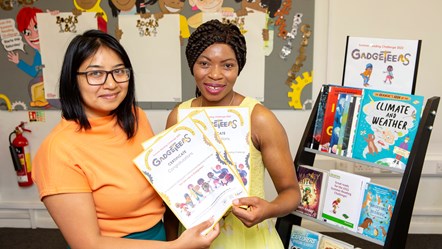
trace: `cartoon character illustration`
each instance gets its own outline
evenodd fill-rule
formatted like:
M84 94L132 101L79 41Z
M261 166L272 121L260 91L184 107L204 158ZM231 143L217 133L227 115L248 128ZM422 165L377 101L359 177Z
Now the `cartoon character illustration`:
M388 211L390 219L392 218L393 210L393 206L390 204L389 203L387 210L388 208Z
M264 42L264 51L266 56L270 55L273 49L274 27L274 20L275 14L281 6L282 0L257 0L253 1L247 0L235 0L237 3L241 2L241 9L236 11L236 14L238 17L247 15L249 13L256 11L262 12L267 14L266 17L266 25L263 29L262 34Z
M301 200L301 204L306 207L308 207L310 203L310 199L312 198L311 190L310 187L307 187L303 189L303 195Z
M199 178L197 182L199 186L201 186L202 189L207 193L212 193L213 191L213 189L211 185L202 178Z
M184 195L185 201L186 201L185 203L186 205L192 207L193 209L194 205L194 204L192 200L190 195L187 193L185 194Z
M361 75L362 76L363 80L363 86L367 87L370 86L368 82L369 82L372 72L373 68L373 65L370 63L369 62L366 66L365 71L359 75Z
M213 185L215 188L216 190L221 184L221 182L219 178L215 176L216 175L212 172L208 172L207 175L212 181Z
M18 53L12 51L8 53L8 60L11 62L16 64L18 68L33 78L29 83L28 88L28 92L31 99L30 106L33 107L43 107L47 108L50 107L49 102L45 99L44 84L42 74L42 63L40 49L40 42L37 21L36 14L44 12L42 10L34 7L22 7L17 14L16 18L18 31L20 31L29 46L34 49L35 52L32 64L29 65L20 58Z
M245 168L244 164L240 163L237 167L238 172L241 178L244 185L246 186L247 184L247 172L248 171L244 170L244 166Z
M176 14L180 13L183 9L184 8L184 4L186 0L150 0L146 3L152 5L158 2L161 12L155 14L155 18L157 19L161 18L165 14ZM182 46L183 44L183 39L187 39L190 35L190 32L188 24L187 19L184 15L180 14L179 16L180 20L180 41Z
M142 14L148 13L149 11L146 7L144 0L123 0L125 1L119 0L109 0L109 5L111 8L113 17L117 17L121 14L125 15Z
M176 208L177 208L181 210L181 212L185 213L188 216L192 215L191 214L191 212L190 212L186 203L177 203L175 204Z
M189 184L188 187L189 192L190 190L190 195L199 202L201 202L203 197L204 197L203 193L200 190L200 186L198 185Z
M368 136L363 139L367 142L368 154L374 155L374 154L378 153L378 150L375 144L375 135L373 134L368 134Z
M369 229L369 227L373 224L373 220L371 218L367 217L363 220L363 222L358 226L364 229L362 230Z
M409 147L408 141L409 143L409 138L407 135L404 139L404 140L398 147L403 150L406 151L408 151L408 145ZM403 156L404 155L402 155L398 153L396 153L396 157L394 161L393 162L393 163L398 165L401 160Z
M383 226L380 226L380 230L381 228L383 238L385 239L386 235L387 237L387 232Z
M72 12L75 16L81 15L82 12L95 12L96 14L97 21L98 25L98 29L104 31L102 32L107 32L107 26L108 18L106 13L102 8L100 5L101 1L101 0L75 0L73 1L75 8Z
M188 18L188 24L191 28L195 28L196 29L202 23L203 19L203 13L225 13L225 14L229 13L233 14L234 13L234 9L229 7L222 7L224 0L189 0L189 4L192 8L192 10L199 10L202 12L197 13L192 16Z
M372 195L371 191L368 191L366 196L364 200L362 205L362 209L363 209L370 206L370 202L372 201Z
M394 78L393 73L393 67L394 66L390 65L388 66L387 67L387 71L384 71L384 73L387 73L386 77L384 81L384 83L387 83L388 80L389 84L392 84L392 79Z
M339 203L340 205L341 200L342 199L338 198L332 202L332 206L333 208L332 212L335 214L337 213L337 208L339 208Z

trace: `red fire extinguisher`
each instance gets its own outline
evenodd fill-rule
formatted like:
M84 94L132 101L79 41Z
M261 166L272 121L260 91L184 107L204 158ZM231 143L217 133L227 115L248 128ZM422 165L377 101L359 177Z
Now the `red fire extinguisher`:
M15 170L17 175L18 185L22 187L31 186L33 183L31 176L31 160L29 143L27 139L23 136L23 132L31 132L31 130L24 128L25 122L21 122L9 136L9 141L10 145L9 147L11 155ZM13 134L15 134L15 138L12 142L11 139Z

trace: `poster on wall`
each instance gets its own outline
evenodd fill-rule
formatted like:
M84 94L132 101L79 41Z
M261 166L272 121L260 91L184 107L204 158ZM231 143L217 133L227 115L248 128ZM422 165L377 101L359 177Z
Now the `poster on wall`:
M266 57L264 47L264 42L262 34L263 29L266 25L266 14L262 12L255 12L251 13L248 13L247 16L236 17L236 15L225 16L221 13L203 13L203 22L210 20L217 19L223 22L230 22L236 24L240 29L246 40L247 50L246 63L237 80L235 86L235 90L243 95L252 97L260 101L264 101L265 67L265 59Z
M359 37L347 36L347 43L344 67L343 85L362 88L367 88L409 94L414 94L421 44L421 40L390 39Z
M168 14L157 20L153 18L143 18L137 15L119 15L118 20L118 25L122 33L120 41L128 53L131 60L135 77L137 97L137 101L154 102L177 102L181 101L181 67L180 22L178 14Z
M67 12L66 12L56 14L44 13L37 13L38 26L40 37L40 45L43 68L44 83L44 87L46 99L59 99L58 83L61 67L66 49L72 39L77 35L81 34L85 31L91 29L97 29L97 21L95 17L95 13L84 13L79 16L75 16L71 13Z

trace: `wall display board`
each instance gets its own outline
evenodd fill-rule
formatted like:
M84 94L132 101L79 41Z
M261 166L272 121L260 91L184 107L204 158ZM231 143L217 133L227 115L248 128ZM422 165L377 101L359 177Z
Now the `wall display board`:
M28 1L29 5L24 5L17 1L11 1L9 6L0 5L0 39L2 43L0 50L0 100L0 110L44 110L59 109L56 85L51 85L51 89L45 89L45 66L43 58L53 61L62 61L50 56L60 56L59 53L44 52L39 46L48 47L47 41L55 42L46 36L40 39L40 35L48 36L39 31L38 26L47 24L36 18L37 13L48 13L55 16L59 13L72 13L72 16L87 12L94 12L93 26L119 38L124 44L130 36L141 36L140 32L131 34L128 30L124 31L125 22L119 20L125 15L135 15L147 27L151 24L150 30L144 29L144 35L155 36L161 28L154 30L154 17L160 17L159 24L170 19L167 15L176 13L179 23L179 27L175 24L161 25L166 29L180 30L174 41L167 41L175 47L165 46L166 51L157 49L155 44L134 45L129 42L132 62L137 63L135 75L151 72L165 75L161 77L155 77L155 82L138 87L137 98L142 109L170 109L180 102L195 96L195 84L185 57L185 49L189 35L212 12L231 13L230 20L241 28L242 21L256 15L265 18L263 28L263 40L258 42L262 47L259 57L262 61L259 68L248 68L250 77L245 74L238 79L236 90L244 95L255 97L270 109L307 110L312 109L314 1L304 0L297 1L287 0L263 0L252 3L240 0L230 1L219 0L219 10L207 9L203 1L192 1L174 6L167 6L167 1L161 0L153 1L137 6L136 1L128 1L132 6L120 6L118 1L96 1L92 4L82 0L60 1L38 0L40 1ZM257 42L250 42L250 56L248 64L255 64ZM155 53L155 59L144 58L142 52L150 52ZM57 80L56 71L52 70L49 80ZM262 5L267 6L267 10L262 9ZM255 81L258 76L261 83ZM146 68L141 72L139 68Z

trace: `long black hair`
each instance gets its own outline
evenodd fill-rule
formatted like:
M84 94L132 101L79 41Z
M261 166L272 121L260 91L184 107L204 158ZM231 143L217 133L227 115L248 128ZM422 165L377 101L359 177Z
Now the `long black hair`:
M102 47L106 47L114 51L122 60L126 68L133 69L128 55L122 45L112 36L99 30L89 30L80 35L76 36L70 43L65 54L60 76L59 87L59 93L63 118L67 120L72 120L78 123L81 129L87 130L91 128L84 109L80 91L78 86L77 73L82 63L93 55ZM134 136L137 130L138 116L136 110L135 86L134 76L132 72L128 84L128 88L127 95L117 108L110 113L116 116L120 127L125 131L128 139Z

